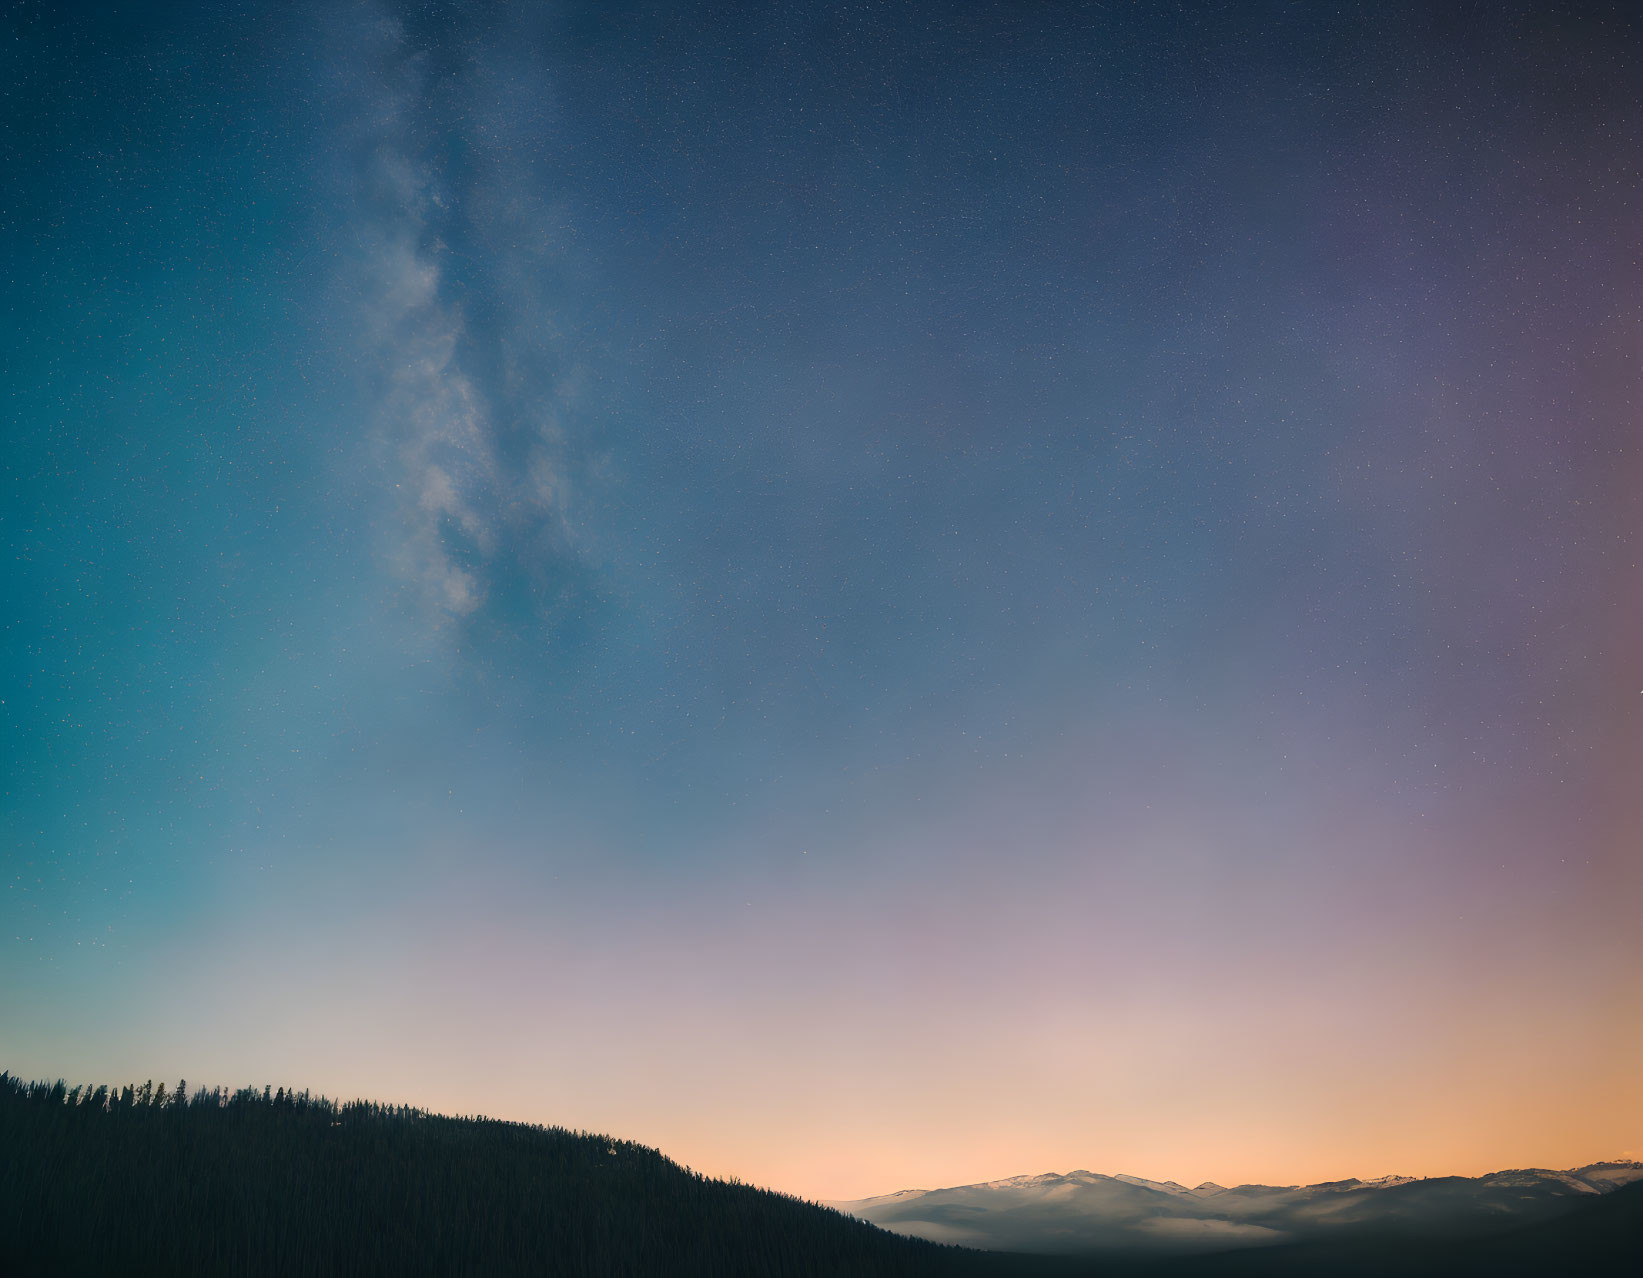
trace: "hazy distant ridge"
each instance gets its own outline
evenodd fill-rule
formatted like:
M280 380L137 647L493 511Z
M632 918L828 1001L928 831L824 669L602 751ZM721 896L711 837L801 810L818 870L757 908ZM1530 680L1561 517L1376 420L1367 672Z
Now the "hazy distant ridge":
M943 1189L910 1190L828 1205L908 1236L990 1249L1039 1252L1212 1250L1341 1236L1370 1230L1415 1236L1445 1236L1546 1219L1579 1203L1643 1178L1643 1162L1600 1162L1571 1170L1511 1169L1476 1177L1350 1179L1305 1186L1184 1184L1082 1170L1021 1176Z

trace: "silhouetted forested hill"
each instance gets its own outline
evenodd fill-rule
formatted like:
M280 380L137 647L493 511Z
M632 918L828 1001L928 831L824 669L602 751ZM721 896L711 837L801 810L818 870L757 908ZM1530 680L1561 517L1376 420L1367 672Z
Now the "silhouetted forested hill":
M340 1105L303 1094L123 1088L117 1091L22 1083L0 1074L0 1272L11 1275L313 1276L328 1275L591 1275L974 1275L1065 1273L1065 1267L940 1247L900 1237L792 1197L699 1176L645 1147L589 1134L359 1103Z
M360 1103L340 1105L302 1093L83 1088L22 1083L0 1073L0 1274L190 1278L314 1278L333 1275L607 1276L950 1276L954 1278L1236 1278L1338 1278L1393 1274L1409 1278L1550 1278L1631 1273L1643 1269L1643 1183L1625 1187L1553 1221L1478 1238L1421 1238L1372 1232L1325 1243L1278 1246L1182 1259L1020 1257L947 1248L896 1235L788 1196L701 1177L646 1147L584 1133Z

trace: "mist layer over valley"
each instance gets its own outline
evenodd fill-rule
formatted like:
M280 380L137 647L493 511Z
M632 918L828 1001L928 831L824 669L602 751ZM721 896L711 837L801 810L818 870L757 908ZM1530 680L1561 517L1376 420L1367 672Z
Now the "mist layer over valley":
M996 1250L1046 1253L1123 1252L1170 1254L1265 1246L1356 1234L1449 1237L1549 1219L1643 1177L1643 1162L1595 1163L1568 1171L1533 1169L1503 1171L1478 1177L1352 1179L1305 1186L1181 1184L1079 1170L1011 1178L951 1188L905 1191L828 1205L892 1231L937 1242Z

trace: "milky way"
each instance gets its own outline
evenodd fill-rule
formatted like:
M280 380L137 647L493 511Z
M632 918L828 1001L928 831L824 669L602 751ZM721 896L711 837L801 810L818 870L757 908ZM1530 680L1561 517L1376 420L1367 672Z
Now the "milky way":
M24 1076L280 1083L616 1132L707 1170L831 1199L1079 1165L1175 1180L1296 1182L1643 1157L1643 581L1643 269L1643 43L1627 6L1068 5L487 6L334 3L65 14L25 5L6 20L4 604L0 1065Z

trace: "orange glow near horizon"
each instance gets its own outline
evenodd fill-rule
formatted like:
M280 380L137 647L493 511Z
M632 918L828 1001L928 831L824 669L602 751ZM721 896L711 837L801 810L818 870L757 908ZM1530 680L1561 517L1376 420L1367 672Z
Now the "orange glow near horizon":
M106 1054L64 1022L59 1041L8 1052L13 1072L113 1079L185 1075L198 1084L290 1083L320 1092L606 1132L645 1143L694 1168L816 1199L843 1199L1078 1168L1191 1183L1300 1183L1391 1174L1432 1176L1643 1157L1643 1098L1635 1082L1643 1041L1636 935L1626 926L1637 866L1625 855L1594 869L1580 898L1473 900L1474 917L1447 918L1368 875L1326 927L1316 924L1317 886L1292 864L1289 878L1188 888L1196 859L1177 842L1122 883L1101 870L1060 867L1055 892L1022 891L987 862L948 856L949 883L834 905L820 923L793 905L815 853L733 905L701 896L654 907L620 945L567 918L548 928L516 901L484 924L472 912L492 890L470 880L288 954L284 916L175 941L134 989L107 1000L99 1032L118 1031L120 1054ZM1127 899L1090 926L1100 883ZM676 930L688 919L693 948L683 949ZM1213 920L1244 918L1235 934Z

